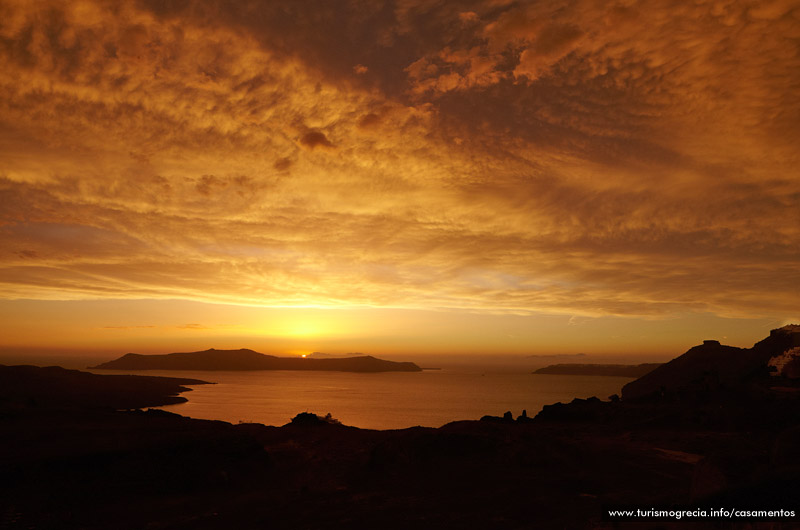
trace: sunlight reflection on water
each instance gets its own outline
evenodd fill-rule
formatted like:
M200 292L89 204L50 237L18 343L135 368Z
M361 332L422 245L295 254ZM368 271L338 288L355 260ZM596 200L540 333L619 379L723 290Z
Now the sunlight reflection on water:
M221 420L236 423L241 421L263 423L269 425L285 425L296 413L308 411L321 415L328 413L345 424L363 428L380 429L404 428L418 425L437 427L456 420L475 420L486 414L500 416L509 409L517 417L525 408L529 416L533 416L546 404L593 396L606 399L632 379L619 377L546 375L523 373L480 373L455 370L428 370L415 373L371 373L272 371L219 371L146 371L125 373L193 378L218 383L213 385L198 385L183 395L189 402L160 408L194 418ZM123 373L105 369L102 373Z

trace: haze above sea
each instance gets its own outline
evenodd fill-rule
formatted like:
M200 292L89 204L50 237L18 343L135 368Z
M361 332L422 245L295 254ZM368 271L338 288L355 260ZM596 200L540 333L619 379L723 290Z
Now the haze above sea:
M371 429L396 429L417 426L438 427L455 420L477 420L486 415L502 416L508 410L516 417L525 409L530 417L535 416L544 405L594 396L605 399L619 391L632 378L593 376L540 375L524 371L493 371L467 366L415 372L358 373L314 371L137 371L91 370L102 374L123 373L200 379L217 384L191 386L192 390L181 395L188 399L188 403L159 407L165 410L192 418L221 420L233 423L252 422L278 426L286 424L299 412L310 412L320 415L329 414L346 425Z

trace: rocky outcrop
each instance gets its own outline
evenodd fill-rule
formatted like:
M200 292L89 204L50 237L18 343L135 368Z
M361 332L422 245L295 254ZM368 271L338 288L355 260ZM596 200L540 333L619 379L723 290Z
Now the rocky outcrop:
M790 325L772 331L768 337L748 349L722 345L717 340L706 340L703 344L692 348L682 355L623 387L622 392L623 400L650 398L683 393L712 391L716 388L721 387L731 390L769 375L769 360L800 344L800 326Z

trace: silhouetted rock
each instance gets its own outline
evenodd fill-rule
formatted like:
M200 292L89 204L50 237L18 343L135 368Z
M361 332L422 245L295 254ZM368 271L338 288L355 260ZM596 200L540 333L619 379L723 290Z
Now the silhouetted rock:
M331 425L341 425L340 421L332 417L332 416L329 412L325 416L321 417L313 413L303 412L298 414L291 420L290 425L299 426Z
M481 417L480 421L487 422L503 423L510 424L515 422L513 415L511 411L506 411L502 417L498 416L484 415L486 416Z
M790 379L800 379L800 352L796 352L798 353L790 360L786 363L779 374Z
M521 415L517 417L516 422L519 423L526 423L534 421L535 420L527 415L527 410L523 409Z
M129 353L118 359L101 364L91 368L96 369L140 370L302 370L361 372L387 372L391 371L410 372L418 372L422 369L412 362L396 362L379 359L371 356L361 356L337 358L320 358L280 357L262 354L249 349L229 350L208 349L204 351L175 353L159 355L146 355Z
M316 414L307 412L301 412L292 419L290 423L293 425L305 426L308 425L321 425L326 423L323 419L319 418Z
M607 412L609 404L608 402L603 402L596 397L592 397L585 399L575 398L568 405L560 402L550 405L545 405L535 418L538 421L593 421L601 419L603 414Z

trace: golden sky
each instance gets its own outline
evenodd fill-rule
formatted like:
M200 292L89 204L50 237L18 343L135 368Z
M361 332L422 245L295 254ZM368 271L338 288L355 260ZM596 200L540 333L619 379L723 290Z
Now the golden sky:
M704 336L697 323L750 344L770 329L800 316L800 1L585 0L436 2L419 0L322 2L305 0L57 1L0 0L0 337L4 345L112 347L195 344L291 349L321 346L348 351L497 351L535 353L559 348L566 333L580 334L573 349L635 350L658 340L689 346ZM298 336L317 341L298 346Z

